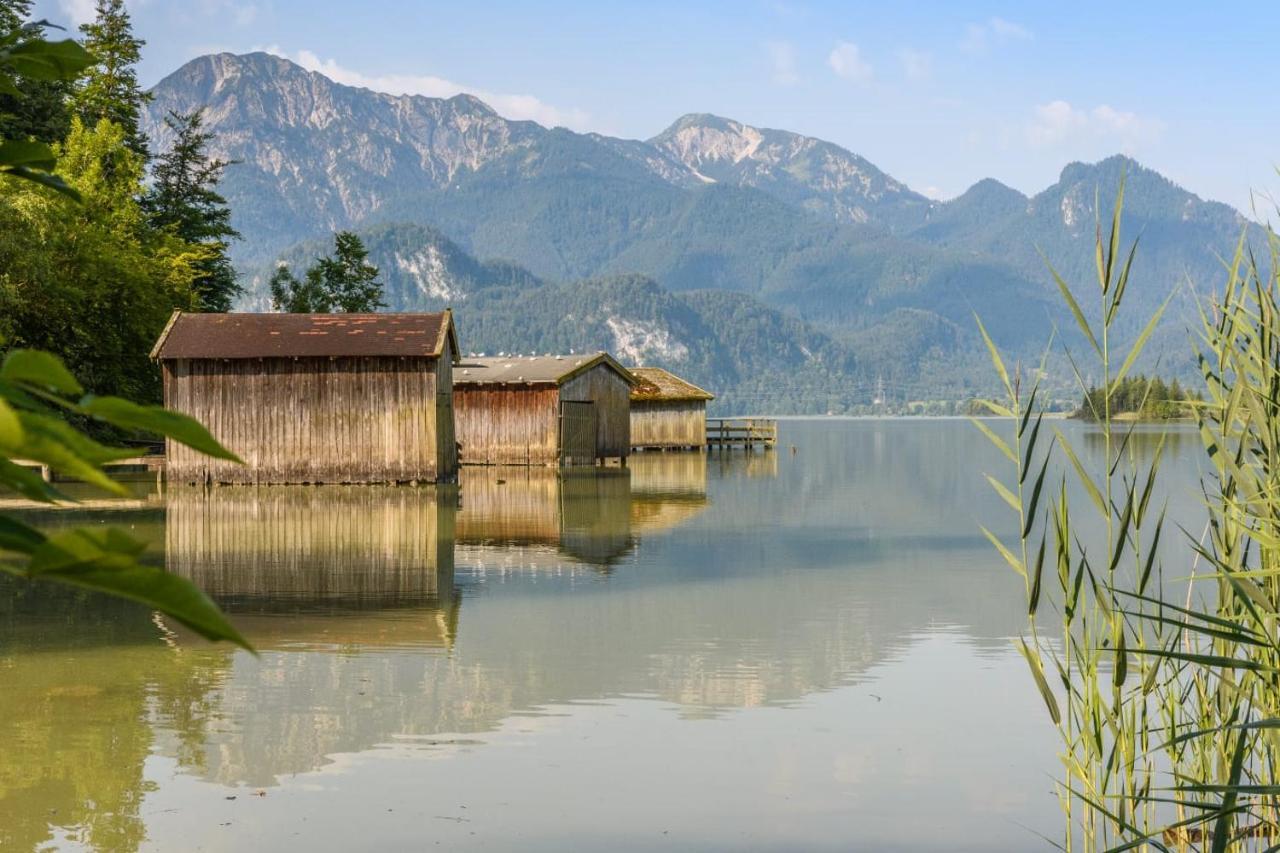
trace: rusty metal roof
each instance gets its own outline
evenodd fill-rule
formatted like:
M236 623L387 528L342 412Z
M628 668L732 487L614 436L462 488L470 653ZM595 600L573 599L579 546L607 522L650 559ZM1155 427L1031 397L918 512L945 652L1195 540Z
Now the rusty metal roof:
M706 401L715 399L714 395L664 369L653 367L637 367L629 369L639 382L633 387L630 395L632 401L661 401L702 400Z
M290 357L392 357L399 356L440 357L447 339L452 342L452 352L457 360L458 347L451 311L435 313L321 314L244 313L210 314L175 312L150 354L155 359L240 359Z
M633 386L636 380L630 372L606 352L571 355L488 357L468 357L457 363L453 371L454 386L489 384L562 384L580 373L604 362Z

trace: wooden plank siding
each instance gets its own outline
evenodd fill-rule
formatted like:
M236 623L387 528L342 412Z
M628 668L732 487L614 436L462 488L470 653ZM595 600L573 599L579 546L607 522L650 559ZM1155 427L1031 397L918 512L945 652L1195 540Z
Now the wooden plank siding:
M449 360L424 357L346 357L233 359L175 359L163 361L165 405L202 421L221 442L244 460L243 466L208 458L172 441L167 443L167 477L175 482L256 483L328 483L431 482L450 479L457 470L446 416L450 385L438 383L437 366Z
M558 389L552 385L528 386L504 385L455 385L453 397L459 456L461 464L506 465L556 465L559 460Z
M700 448L706 446L706 402L702 400L632 400L630 412L631 443L634 447L657 448Z
M609 458L625 458L629 455L631 446L630 428L630 396L631 386L626 379L605 363L601 362L564 382L560 387L560 400L565 401L589 401L593 403L597 422L596 434L597 438L596 457L600 459Z
M506 465L558 465L561 461L561 402L592 402L596 424L596 446L592 459L625 458L630 450L630 384L608 364L603 361L557 385L552 382L524 383L518 382L455 384L453 398L461 464Z

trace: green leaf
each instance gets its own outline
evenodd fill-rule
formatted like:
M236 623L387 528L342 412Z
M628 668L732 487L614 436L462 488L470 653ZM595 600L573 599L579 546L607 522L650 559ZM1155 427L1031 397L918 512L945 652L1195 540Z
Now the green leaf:
M1024 539L1028 536L1034 523L1043 485L1047 471L1047 466L1050 460L1050 454L1046 453L1042 467L1033 486L1031 497L1026 515L1022 535Z
M7 550L27 554L33 553L45 540L45 536L38 531L8 516L0 515L0 550Z
M1042 584L1043 567L1046 548L1046 538L1042 535L1031 580L1032 581L1028 599L1028 616L1034 616L1038 608Z
M56 165L56 158L52 150L46 143L22 140L6 140L0 142L0 165L7 166L23 166L48 172L53 170Z
M1115 651L1115 659L1113 671L1113 686L1117 688L1122 687L1126 679L1127 674L1128 660L1126 652L1126 643L1124 631L1120 630L1119 639Z
M1059 430L1055 429L1059 445L1063 448L1076 471L1079 478L1098 510L1105 519L1109 514L1107 506L1099 489L1078 458L1070 444Z
M1017 498L1005 485L995 478L990 475L985 475L987 480L1000 497L1012 508L1014 512L1021 515L1022 509Z
M12 451L21 445L24 440L24 432L17 414L13 409L4 399L0 399L0 449Z
M240 459L214 439L205 427L191 417L156 406L140 405L118 397L88 397L79 404L78 409L83 413L96 417L121 428L145 431L165 436L212 457L240 463Z
M43 479L39 472L30 468L21 466L0 456L0 486L10 489L29 499L47 503L66 498L64 495Z
M52 42L41 39L32 39L18 43L8 50L4 60L6 66L19 75L32 79L50 81L71 81L80 76L81 72L96 62L95 58L79 43L71 39Z
M20 414L27 440L18 451L23 458L48 465L60 473L80 480L116 494L125 494L126 490L103 473L99 467L103 463L128 458L136 453L132 450L106 447L79 433L67 424L54 418L25 411Z
M997 536L984 526L982 525L981 530L987 538L1011 567L1022 577L1026 578L1026 572L1020 561L1001 541Z
M1129 352L1118 373L1112 382L1112 389L1118 388L1119 384L1127 374L1159 322L1173 295L1171 292L1150 319Z
M1057 701L1046 680L1040 654L1026 644L1025 640L1019 638L1016 642L1019 649L1029 666L1036 684L1039 689L1049 711L1051 718L1055 725L1060 724L1061 720L1061 715Z
M974 316L982 337L989 352L992 363L1011 399L1015 396L1007 371L998 349L987 332L980 318L975 311Z
M210 640L227 640L252 651L251 647L210 599L188 580L159 568L138 564L137 559L146 545L115 529L94 529L80 528L57 534L38 546L31 556L29 576L36 579L50 580L107 593L137 601L161 612Z
M24 383L69 395L78 395L83 393L82 387L57 357L43 351L26 349L16 349L9 352L4 361L0 366L0 379Z
M976 418L970 418L970 420L1008 459L1016 465L1018 460L1014 452L1005 440L1000 437L985 424Z
M51 189L77 202L83 201L79 191L69 185L58 175L24 166L8 166L0 165L0 174L22 179Z
M1071 292L1069 287L1057 272L1041 250L1041 256L1049 270L1060 292L1072 313L1079 327L1098 355L1102 356L1102 349L1077 302Z

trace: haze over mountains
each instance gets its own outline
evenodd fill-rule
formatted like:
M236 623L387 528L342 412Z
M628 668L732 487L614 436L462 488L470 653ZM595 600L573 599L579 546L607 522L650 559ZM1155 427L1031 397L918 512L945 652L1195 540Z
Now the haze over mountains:
M244 240L234 250L251 289L246 303L262 307L265 276L279 258L306 263L336 228L361 230L384 275L391 309L455 308L467 350L527 352L608 347L630 360L666 365L724 393L723 408L784 411L840 411L868 403L882 378L894 396L913 399L960 399L988 386L987 367L974 339L975 310L1002 345L1031 358L1057 326L1069 343L1073 324L1061 305L1037 249L1084 295L1092 284L1095 195L1107 213L1122 174L1127 175L1125 231L1143 237L1126 314L1136 328L1173 288L1189 281L1205 293L1219 284L1218 254L1230 253L1246 222L1232 207L1205 201L1125 157L1065 167L1058 183L1031 197L989 179L949 202L932 202L850 151L821 140L708 115L686 115L648 141L625 140L504 119L475 97L395 96L344 86L271 54L195 58L156 86L148 124L158 148L165 144L161 120L166 111L204 107L216 154L240 163L227 171L223 187ZM1151 351L1169 373L1183 369L1185 295Z

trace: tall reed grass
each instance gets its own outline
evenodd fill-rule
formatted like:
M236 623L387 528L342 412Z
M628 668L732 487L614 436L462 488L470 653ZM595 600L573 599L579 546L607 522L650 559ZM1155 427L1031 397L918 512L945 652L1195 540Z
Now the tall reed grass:
M1196 412L1210 472L1203 482L1204 530L1169 530L1159 485L1163 438L1149 458L1135 451L1135 423L1115 419L1111 398L1134 368L1170 302L1167 298L1130 343L1114 334L1139 246L1121 241L1122 182L1108 228L1097 227L1095 309L1087 313L1072 287L1045 261L1083 340L1084 356L1066 351L1082 391L1087 391L1082 369L1102 375L1102 392L1091 397L1102 453L1080 453L1060 430L1046 430L1038 379L1028 384L1007 363L979 320L977 324L1005 393L986 407L1011 424L1005 432L974 421L1009 463L1005 476L987 478L1015 517L1016 539L982 530L1023 583L1028 616L1026 634L1016 642L1061 739L1059 793L1066 823L1058 847L1065 850L1279 850L1280 670L1280 392L1280 239L1268 233L1270 268L1262 267L1242 235L1219 296L1202 310L1192 342L1205 386ZM1164 553L1176 553L1175 581L1165 582L1160 541L1172 537Z

